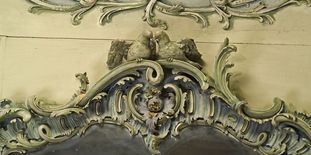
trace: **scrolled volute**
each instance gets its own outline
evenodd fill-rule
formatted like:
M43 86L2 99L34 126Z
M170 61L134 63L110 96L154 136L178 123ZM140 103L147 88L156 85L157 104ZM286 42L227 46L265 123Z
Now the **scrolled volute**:
M127 128L132 136L140 135L144 140L146 146L152 154L160 154L159 148L162 141L170 137L177 137L183 129L192 126L208 126L220 131L225 135L235 137L238 141L255 149L263 154L310 154L311 129L310 116L303 113L290 111L285 102L280 99L275 99L275 105L269 110L256 110L247 106L247 102L239 99L229 87L229 68L233 66L228 63L229 54L238 50L235 46L228 44L230 40L226 39L216 59L214 78L205 74L200 70L202 66L186 55L196 55L200 57L194 41L190 39L179 42L170 41L167 34L160 32L154 35L150 32L144 32L137 40L128 44L112 44L112 46L120 45L129 46L125 48L111 48L108 63L118 64L107 74L89 88L86 73L75 74L81 84L78 91L74 94L72 100L65 104L59 104L36 97L30 98L23 104L18 104L8 100L0 100L0 142L1 154L8 154L14 152L22 153L35 151L50 143L59 143L76 136L82 136L92 126L100 124L113 124ZM132 60L128 60L129 53Z

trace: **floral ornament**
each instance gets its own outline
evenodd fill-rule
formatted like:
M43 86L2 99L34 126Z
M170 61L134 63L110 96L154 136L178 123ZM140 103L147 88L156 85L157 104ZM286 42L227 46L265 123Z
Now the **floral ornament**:
M144 141L151 154L160 154L160 143L170 137L177 137L184 128L191 126L208 126L212 130L218 130L228 137L233 137L240 142L263 154L275 155L280 154L286 154L290 155L303 154L307 155L311 154L311 126L310 115L293 111L280 99L274 99L275 105L268 110L256 110L247 106L246 102L239 99L229 88L229 82L230 74L228 69L234 65L228 63L229 53L236 52L236 47L230 44L227 38L221 48L216 60L213 78L200 70L189 62L179 60L174 55L169 59L162 59L150 60L142 59L123 62L115 67L90 88L87 87L89 82L86 73L75 74L81 85L74 98L65 104L57 104L35 97L28 99L25 103L18 103L5 99L0 101L0 154L5 155L13 153L25 153L40 149L49 144L60 143L77 136L81 136L92 126L99 124L112 124L124 127L134 136L139 135ZM128 45L120 42L119 46L126 46L116 51L127 50ZM192 45L191 40L185 40L192 49L197 49Z
M174 113L173 108L176 102L174 93L170 92L161 93L163 92L158 88L156 88L146 87L142 94L137 94L134 99L136 104L135 105L138 112L142 114L146 121L146 124L151 132L156 135L158 134L158 130L160 126L166 122L165 120L170 119L170 114Z
M72 23L75 25L79 24L85 14L95 8L99 7L101 11L101 15L98 22L103 25L111 21L112 16L113 16L120 12L131 10L144 8L144 13L142 20L146 22L153 27L159 27L166 30L168 27L165 21L156 18L155 10L162 13L173 16L179 16L192 18L203 27L208 27L208 22L207 15L213 13L219 14L219 21L224 23L223 28L227 30L229 29L232 22L232 17L249 18L257 18L260 22L264 23L264 22L272 24L275 21L271 14L281 8L291 5L300 5L301 3L305 3L310 7L311 0L209 0L193 2L188 0L179 0L175 1L171 0L119 0L61 0L63 1L55 0L26 0L35 4L30 8L30 12L35 13L39 11L48 10L63 12L72 12Z

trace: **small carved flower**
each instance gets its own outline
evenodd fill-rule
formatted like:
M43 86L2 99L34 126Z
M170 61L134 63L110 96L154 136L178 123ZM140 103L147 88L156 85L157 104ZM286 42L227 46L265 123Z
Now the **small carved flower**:
M175 104L175 94L171 93L162 94L160 90L152 88L150 89L145 90L145 94L140 94L139 97L137 95L137 100L136 109L137 109L139 113L143 114L143 115L146 120L146 124L151 132L154 133L158 133L158 127L159 127L161 123L160 124L159 120L165 120L168 114L171 114L175 112L173 112L173 108Z
M156 113L161 111L163 108L163 103L159 96L153 96L152 98L148 100L147 105L148 108L150 112L156 112Z

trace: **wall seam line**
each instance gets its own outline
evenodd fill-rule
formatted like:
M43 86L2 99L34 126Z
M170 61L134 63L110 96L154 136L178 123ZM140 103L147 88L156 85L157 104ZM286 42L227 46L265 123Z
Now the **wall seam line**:
M16 36L0 35L0 36L9 38L26 39L48 39L52 40L56 39L71 40L97 40L110 41L115 40L117 39L111 38L91 38L67 37L47 37L29 36ZM249 42L236 42L232 41L229 43L239 45L257 45L282 46L303 46L310 47L311 45L311 44L294 44L296 43L291 44L281 43L259 43L253 42L255 43ZM197 43L202 43L217 44L221 44L224 42L216 41L194 41ZM134 41L131 39L122 39L128 41Z

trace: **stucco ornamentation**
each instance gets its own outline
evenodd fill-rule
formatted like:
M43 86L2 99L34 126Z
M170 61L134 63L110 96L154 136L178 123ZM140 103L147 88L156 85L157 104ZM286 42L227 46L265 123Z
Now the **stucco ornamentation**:
M108 57L108 64L114 64L110 72L103 77L93 86L89 89L87 73L75 74L81 83L80 88L69 102L64 104L56 104L50 101L36 97L31 97L24 103L16 103L7 99L1 100L0 119L0 142L1 154L9 154L13 152L18 152L22 153L35 151L50 143L59 143L76 136L82 136L90 126L98 124L113 124L127 128L133 136L140 135L144 140L146 146L152 154L160 154L159 147L161 142L170 137L177 137L184 128L191 126L208 126L220 131L225 135L233 137L241 143L248 145L263 154L310 154L311 129L310 116L306 114L293 111L280 99L276 98L274 106L267 110L255 110L248 107L246 102L238 98L228 87L230 75L227 70L234 65L227 63L230 54L237 50L234 45L230 45L228 39L225 40L216 59L214 77L204 74L189 55L200 57L193 40L189 39L184 39L178 43L169 41L168 35L161 31L154 34L146 30L136 41L130 42L122 40L113 41ZM144 58L145 54L140 55L135 52L142 49L147 53L155 53L152 57ZM175 51L164 57L160 57L161 52L168 49ZM136 54L136 58L127 61L130 51ZM111 63L115 61L119 63Z
M310 0L194 0L192 1L186 0L135 0L131 1L127 0L65 0L61 1L57 0L26 0L36 4L30 8L30 12L35 13L39 11L48 10L63 12L72 12L72 23L75 25L79 24L84 15L95 8L99 7L102 12L98 22L103 25L106 23L111 21L112 16L120 12L142 8L144 8L143 20L153 27L160 27L167 30L167 25L165 21L156 18L155 10L162 13L174 16L183 16L193 18L204 27L208 26L207 16L208 14L217 13L220 17L219 21L224 23L223 28L228 29L230 28L232 17L251 18L258 18L260 22L266 22L271 24L275 21L271 14L271 13L289 5L300 5L303 1L310 7Z

